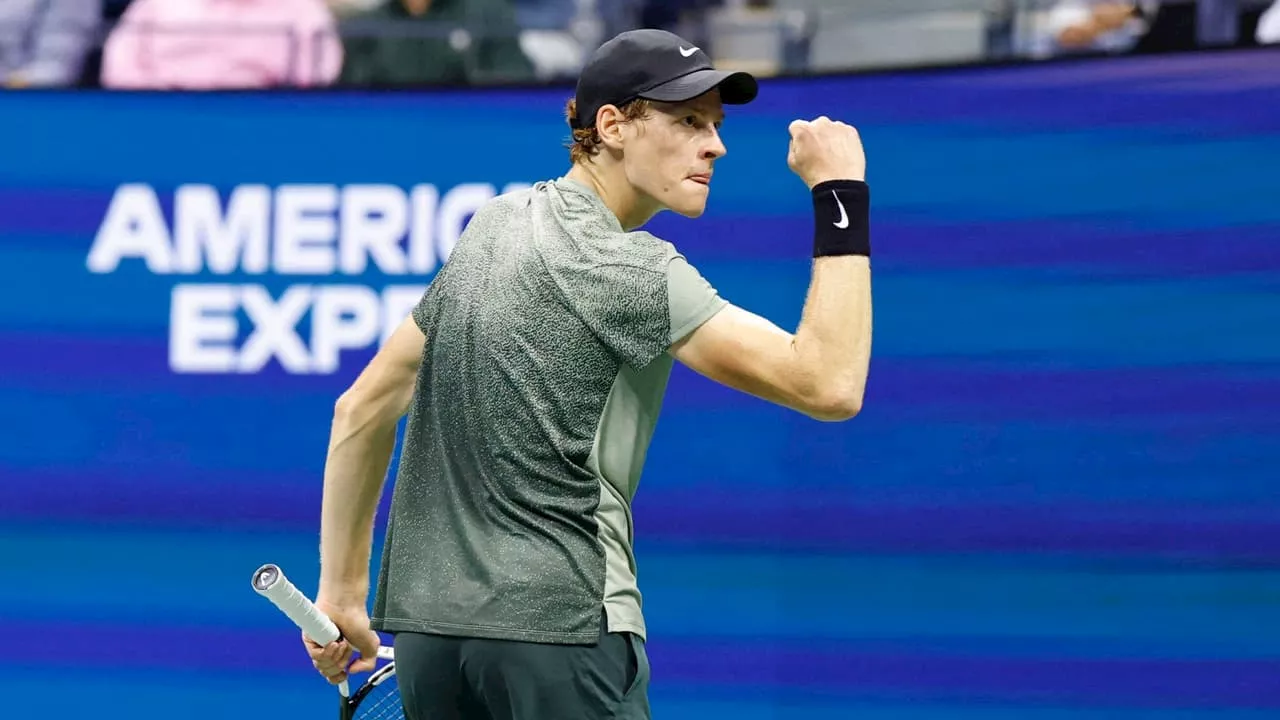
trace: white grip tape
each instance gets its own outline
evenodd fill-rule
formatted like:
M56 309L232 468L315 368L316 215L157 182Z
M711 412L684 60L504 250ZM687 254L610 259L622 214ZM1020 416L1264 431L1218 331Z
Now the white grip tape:
M340 638L340 633L336 625L290 582L277 565L267 564L258 569L254 574L252 584L256 592L265 597L273 603L303 631L305 635L320 645L325 645Z

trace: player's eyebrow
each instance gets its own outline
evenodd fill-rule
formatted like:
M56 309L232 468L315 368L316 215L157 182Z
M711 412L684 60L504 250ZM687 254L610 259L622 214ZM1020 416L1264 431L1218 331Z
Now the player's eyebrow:
M672 113L681 116L693 114L702 119L706 119L718 124L722 124L725 119L725 112L721 109L712 110L690 103L682 103L672 107Z

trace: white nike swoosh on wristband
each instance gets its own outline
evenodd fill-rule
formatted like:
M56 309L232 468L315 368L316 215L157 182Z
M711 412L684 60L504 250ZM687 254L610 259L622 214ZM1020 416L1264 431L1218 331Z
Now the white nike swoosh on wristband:
M840 211L840 221L833 223L836 228L841 229L846 229L849 227L850 223L846 210L835 191L832 191Z

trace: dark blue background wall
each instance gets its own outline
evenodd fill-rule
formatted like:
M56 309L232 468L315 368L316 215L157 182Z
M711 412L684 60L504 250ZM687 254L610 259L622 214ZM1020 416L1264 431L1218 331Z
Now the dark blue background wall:
M821 425L677 370L636 505L640 574L649 620L657 718L1264 718L1280 711L1280 180L1280 53L1254 52L766 83L759 103L730 115L708 216L697 223L665 216L650 227L676 244L729 299L794 328L808 279L808 193L785 166L789 120L827 114L859 125L867 145L874 204L876 337L865 412L850 424ZM11 713L60 717L241 718L246 710L314 716L332 711L332 697L299 648L296 631L248 587L252 569L276 561L309 593L315 586L320 479L332 402L371 354L370 340L413 302L477 197L564 172L563 90L450 94L0 94L0 619L9 649L0 660L0 690ZM231 214L229 237L258 238L267 252L205 261L192 241ZM364 253L335 250L410 228L411 240L361 269ZM335 355L335 336L359 347Z

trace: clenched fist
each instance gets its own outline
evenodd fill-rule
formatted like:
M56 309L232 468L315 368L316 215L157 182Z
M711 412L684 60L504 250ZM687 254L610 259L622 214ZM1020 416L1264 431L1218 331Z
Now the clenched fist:
M791 140L787 164L806 184L810 189L824 182L835 180L865 180L866 161L861 140L856 129L842 122L833 121L824 116L812 121L794 121L789 128Z

